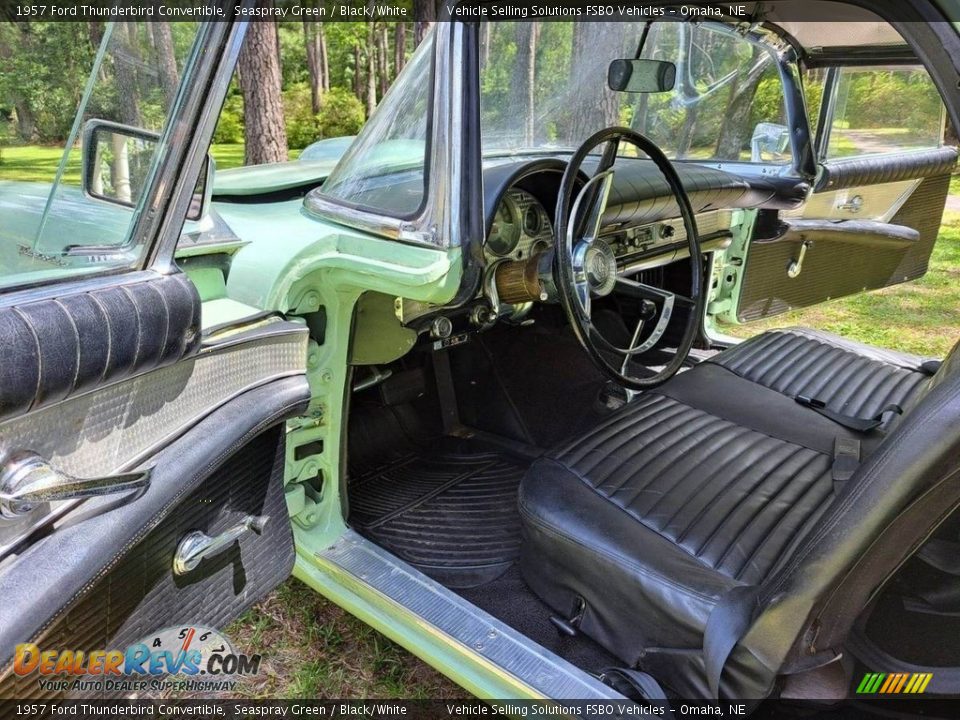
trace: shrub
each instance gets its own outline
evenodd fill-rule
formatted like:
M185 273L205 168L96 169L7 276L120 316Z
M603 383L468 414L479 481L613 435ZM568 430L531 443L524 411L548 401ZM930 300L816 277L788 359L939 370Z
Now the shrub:
M301 149L320 138L317 119L312 113L310 89L306 83L295 83L283 92L283 105L288 147L292 149Z
M318 139L354 135L360 130L365 120L365 109L362 103L348 90L341 88L334 88L323 95L321 102L321 111L318 116Z
M213 142L219 144L232 144L244 142L243 100L241 95L236 94L228 97L224 104L214 133Z

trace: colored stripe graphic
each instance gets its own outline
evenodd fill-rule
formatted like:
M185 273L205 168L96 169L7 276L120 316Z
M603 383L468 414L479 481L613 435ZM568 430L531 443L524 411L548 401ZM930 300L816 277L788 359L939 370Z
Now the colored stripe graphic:
M924 692L932 679L933 673L866 673L856 689L856 694L918 694Z

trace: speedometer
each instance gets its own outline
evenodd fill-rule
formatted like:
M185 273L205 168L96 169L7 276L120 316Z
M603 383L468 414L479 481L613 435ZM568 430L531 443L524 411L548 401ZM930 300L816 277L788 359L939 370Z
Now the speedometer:
M495 214L487 242L488 249L493 253L500 256L508 255L516 248L521 236L522 220L515 202L508 194L502 200Z

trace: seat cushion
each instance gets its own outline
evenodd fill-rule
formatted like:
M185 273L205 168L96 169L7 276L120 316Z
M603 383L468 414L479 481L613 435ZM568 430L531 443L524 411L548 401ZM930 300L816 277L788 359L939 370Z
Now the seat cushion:
M793 398L799 395L821 400L830 410L855 417L873 417L891 403L906 408L913 404L922 392L935 366L935 361L853 342L832 334L803 328L790 328L766 332L731 348L707 361L719 365L747 380Z
M858 441L865 462L883 442L885 432L859 434L793 400L799 394L820 400L838 413L869 418L893 402L908 409L931 390L930 368L923 359L859 345L825 333L794 329L765 333L720 354L636 399L586 434L533 463L520 487L522 528L521 569L529 586L564 618L581 615L578 627L629 665L643 667L682 695L702 696L708 693L702 651L706 621L720 598L736 585L758 586L780 569L828 511L837 492L831 469L837 438ZM738 646L726 682L761 697L771 677L749 652Z
M608 418L589 434L535 462L520 488L520 509L523 522L522 573L535 592L566 618L575 615L578 597L586 601L580 628L630 665L655 663L654 655L699 654L708 615L720 596L737 584L755 584L766 576L787 551L815 522L832 497L831 455L747 428L659 393L647 393ZM678 678L690 671L667 674Z

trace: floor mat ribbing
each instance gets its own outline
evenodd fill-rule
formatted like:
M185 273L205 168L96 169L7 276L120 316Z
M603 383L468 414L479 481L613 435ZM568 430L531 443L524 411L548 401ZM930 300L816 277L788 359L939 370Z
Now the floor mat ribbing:
M520 521L517 506L517 490L526 466L510 458L496 453L421 452L404 457L384 467L350 481L349 490L351 523L359 532L449 587L470 587L491 581L506 571L517 558L520 542Z

